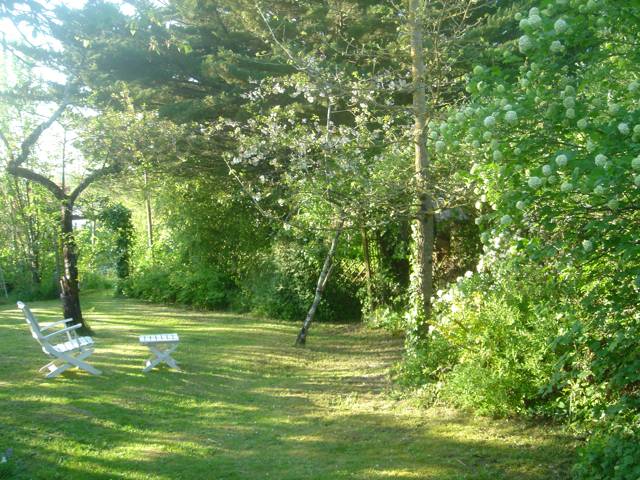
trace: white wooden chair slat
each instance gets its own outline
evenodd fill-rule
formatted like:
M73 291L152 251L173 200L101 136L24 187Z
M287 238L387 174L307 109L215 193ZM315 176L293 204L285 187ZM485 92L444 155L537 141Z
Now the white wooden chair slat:
M94 340L90 337L77 337L76 330L82 326L78 324L63 328L43 336L43 331L67 323L70 319L47 323L41 326L29 308L22 302L18 302L17 306L24 314L32 335L41 346L44 353L54 359L39 370L48 371L47 378L53 378L72 367L76 367L95 375L102 374L99 370L83 361L93 353ZM50 339L65 333L68 341L53 344Z

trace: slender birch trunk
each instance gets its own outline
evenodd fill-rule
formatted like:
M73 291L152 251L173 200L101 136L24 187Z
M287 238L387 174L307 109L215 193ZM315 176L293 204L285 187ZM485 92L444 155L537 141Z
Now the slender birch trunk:
M372 309L376 303L374 300L372 290L372 269L368 235L366 229L362 227L362 239L364 259L365 261L367 288L367 292Z
M153 244L153 229L152 212L150 198L148 182L148 175L145 170L143 174L144 180L144 188L145 202L146 212L147 234L147 238L148 248L152 250Z
M428 329L428 324L431 313L431 299L433 291L433 263L434 223L433 200L428 192L429 170L429 160L427 151L425 134L427 117L425 83L426 70L424 60L424 53L422 23L420 16L420 0L409 0L409 19L411 35L411 53L412 63L414 127L415 161L415 177L418 190L420 208L414 231L414 239L417 252L416 265L413 266L417 271L418 290L421 297L421 305L425 320L420 326L421 333L425 333Z
M317 284L314 300L309 310L302 327L296 339L296 345L303 345L306 343L306 339L310 327L315 315L331 273L333 266L333 261L339 238L342 232L342 221L337 228L330 247L324 262Z

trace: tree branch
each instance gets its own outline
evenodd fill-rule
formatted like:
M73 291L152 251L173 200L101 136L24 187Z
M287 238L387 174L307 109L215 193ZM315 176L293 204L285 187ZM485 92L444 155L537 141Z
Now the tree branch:
M50 179L38 173L26 168L16 165L17 162L10 162L8 166L7 171L14 176L23 178L34 182L42 186L51 192L58 200L65 200L65 195L62 189Z
M90 184L103 177L112 174L118 173L121 169L121 165L114 164L92 172L83 179L70 194L68 197L70 205L73 205L79 196Z

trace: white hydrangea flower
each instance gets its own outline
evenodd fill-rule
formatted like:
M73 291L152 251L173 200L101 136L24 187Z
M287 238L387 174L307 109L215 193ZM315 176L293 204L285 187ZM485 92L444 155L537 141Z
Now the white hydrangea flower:
M571 192L573 189L573 184L570 182L563 182L560 188L563 193Z
M593 248L593 243L589 240L583 240L582 245L584 251L586 252L590 252Z
M498 93L504 93L506 90L505 86L501 84L499 84L496 88Z
M533 176L528 179L528 186L533 189L539 188L543 184L542 179L536 176Z
M500 220L500 224L504 226L510 225L512 222L512 217L509 215L503 215Z
M474 221L475 225L481 225L482 221L482 218L480 217L476 217Z
M557 183L557 177L554 175L550 175L547 179L548 183L553 185L553 184Z
M564 46L563 45L559 40L556 40L552 42L550 46L550 51L554 53L559 53L563 51L564 50Z
M588 125L586 118L581 118L583 119L578 120L577 124L578 128L582 129L582 130L586 128Z
M640 88L640 84L637 80L633 80L628 86L628 91L633 93L634 92L638 91Z
M533 48L534 44L531 38L527 35L524 35L519 38L518 43L519 50L521 53L525 53L531 49Z
M640 155L631 160L631 166L633 170L640 170Z
M516 208L519 210L524 210L524 209L526 206L525 202L521 200L520 199L517 203L516 201Z
M472 277L473 276L473 272L471 271L466 271L464 275L464 277L468 279Z
M483 72L484 74L484 69L482 66L478 65L474 67L473 72L476 75L481 75Z
M606 155L602 154L598 154L595 158L595 165L599 167L604 167L606 164L608 159Z
M522 18L522 13L518 12L514 15L514 19L517 21L521 20Z
M590 138L587 142L586 147L588 152L593 152L597 148L597 144L592 140Z
M554 29L557 34L561 34L567 31L568 27L567 23L564 19L560 18L554 23Z
M523 30L524 30L530 26L530 23L528 19L521 19L519 22L519 28Z
M629 134L630 132L630 128L628 124L623 122L618 124L618 130L621 134L625 136Z
M575 106L575 98L571 96L568 96L564 98L563 103L564 107L567 108L574 108Z
M602 195L605 193L606 189L602 185L598 185L593 189L594 194L598 195Z
M619 206L619 202L618 199L614 198L611 198L607 203L607 207L612 210L616 210Z
M633 131L634 134L639 134L640 136L640 124L638 124L634 126Z
M446 145L444 141L440 140L439 140L435 142L435 148L437 152L441 152L445 150Z
M634 184L638 187L640 187L640 175L636 175L634 178Z
M494 152L493 150L493 160L497 162L501 161L503 159L503 155L499 150L495 150Z
M555 159L555 163L556 163L558 167L563 167L567 165L568 161L568 157L564 154L559 154Z
M615 103L610 103L608 106L608 112L613 115L615 115L619 113L621 106Z
M539 8L535 7L531 7L533 8L530 8L529 13L528 12L529 17L540 14Z
M514 154L516 155L520 155L522 153L522 149L520 147L516 147L514 150Z
M482 208L482 202L480 201L476 201L474 205L477 210L483 209Z
M486 128L490 128L496 125L496 120L494 116L492 115L490 115L486 117L485 118L483 122L483 123Z
M505 113L505 121L511 124L516 123L518 119L518 117L517 112L513 110L510 110Z
M490 141L492 138L492 132L488 131L485 131L482 138L486 141Z
M528 21L529 19L529 23L533 28L537 28L541 26L542 20L540 16L538 15L530 15Z
M574 109L572 108L570 108L566 110L565 115L567 118L571 119L575 118L576 114Z
M546 176L550 176L553 172L552 168L550 165L546 164L542 167L542 173Z

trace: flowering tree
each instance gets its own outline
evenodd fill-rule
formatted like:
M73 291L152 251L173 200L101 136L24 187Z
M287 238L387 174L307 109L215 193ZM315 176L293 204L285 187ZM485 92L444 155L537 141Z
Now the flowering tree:
M560 0L539 2L538 6L514 16L521 31L517 40L503 44L490 62L475 67L467 85L472 99L466 108L453 110L446 125L432 135L433 145L446 156L470 155L476 160L467 177L477 196L478 223L483 230L485 253L478 270L496 272L510 262L526 263L557 278L553 310L540 313L540 318L558 315L555 344L559 355L554 376L549 379L548 395L574 399L573 403L584 405L583 417L612 427L611 436L597 444L610 445L586 458L576 471L585 478L632 478L627 476L611 476L614 468L634 447L620 440L620 457L606 458L612 442L638 434L636 424L640 405L637 392L639 352L633 345L640 329L640 312L636 303L640 289L640 244L635 232L640 216L637 205L640 200L640 71L637 44L640 10L637 5L615 0ZM447 321L435 326L443 331L464 331L450 317L463 314L454 311L440 318ZM604 476L588 476L599 468Z

